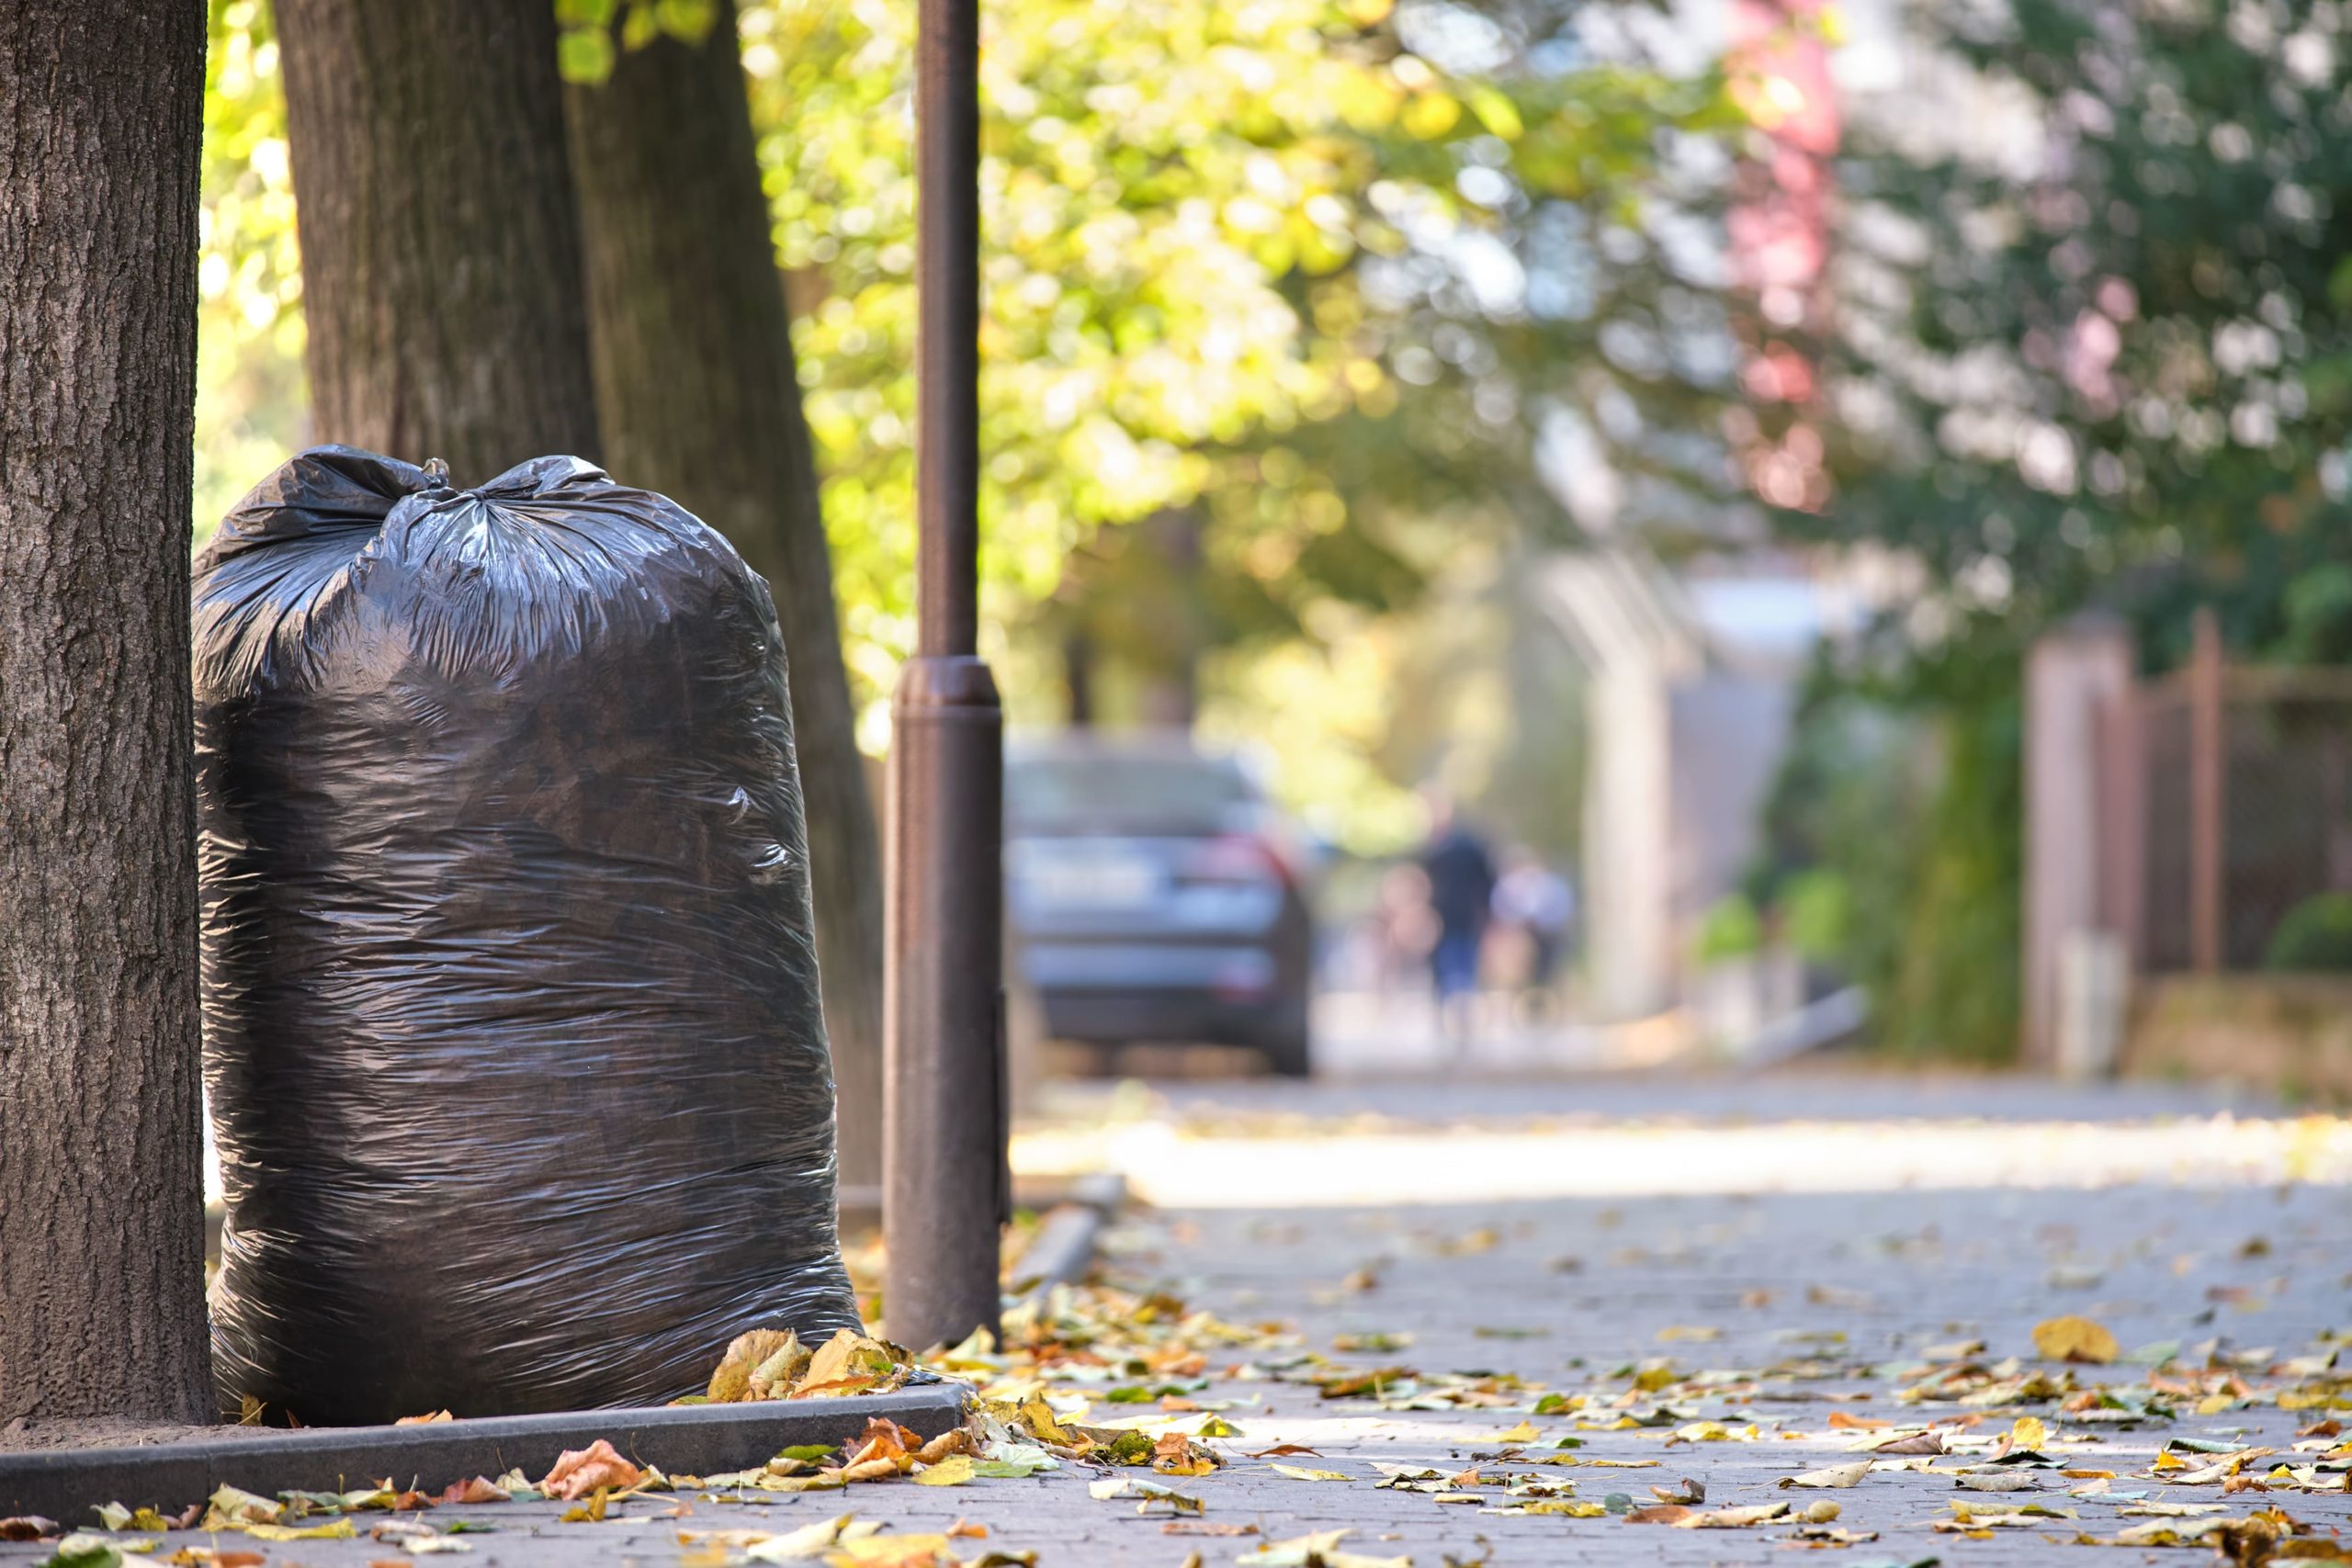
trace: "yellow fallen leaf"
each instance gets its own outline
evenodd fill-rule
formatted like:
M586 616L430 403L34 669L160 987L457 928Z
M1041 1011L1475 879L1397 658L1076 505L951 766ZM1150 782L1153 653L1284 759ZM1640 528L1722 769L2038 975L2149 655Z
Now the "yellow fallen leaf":
M200 1527L208 1530L236 1528L255 1523L276 1523L283 1514L283 1503L224 1484L209 1495L208 1510Z
M2041 1322L2031 1331L2037 1352L2046 1359L2075 1361L2101 1364L2112 1363L2120 1350L2115 1337L2102 1325L2082 1316L2069 1315Z
M969 1455L956 1454L920 1470L913 1478L917 1484L933 1486L960 1485L972 1481L974 1473L974 1461Z
M956 1561L947 1551L947 1538L943 1534L875 1536L844 1543L825 1559L830 1568L934 1568Z
M744 1546L745 1555L760 1562L775 1563L812 1561L836 1546L878 1531L879 1524L857 1521L854 1515L846 1513L789 1532L768 1536Z
M1311 1469L1275 1463L1271 1466L1277 1472L1296 1480L1317 1482L1344 1482L1352 1479L1348 1473L1330 1470Z
M1412 1568L1412 1559L1408 1556L1381 1558L1342 1551L1339 1543L1356 1533L1351 1529L1340 1529L1271 1542L1234 1560L1240 1568Z
M2008 1435L2010 1451L2041 1451L2050 1440L2050 1432L2045 1423L2036 1416L2027 1416L2016 1419Z
M1497 1435L1493 1441L1510 1444L1521 1444L1537 1440L1541 1435L1532 1422L1523 1420L1516 1426Z
M351 1520L346 1517L339 1517L326 1524L309 1527L297 1527L261 1523L249 1524L243 1527L244 1532L257 1539L273 1541L288 1541L300 1540L349 1539L355 1537L356 1532Z

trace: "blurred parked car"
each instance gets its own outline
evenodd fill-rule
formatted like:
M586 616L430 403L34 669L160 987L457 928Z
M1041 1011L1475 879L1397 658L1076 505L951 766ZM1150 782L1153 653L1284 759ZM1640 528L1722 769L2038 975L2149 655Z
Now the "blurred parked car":
M1073 734L1009 748L1006 781L1008 911L1017 973L1035 992L1046 1037L1088 1043L1199 1043L1256 1047L1278 1075L1308 1073L1313 927L1303 879L1303 840L1237 760L1202 753L1182 736Z

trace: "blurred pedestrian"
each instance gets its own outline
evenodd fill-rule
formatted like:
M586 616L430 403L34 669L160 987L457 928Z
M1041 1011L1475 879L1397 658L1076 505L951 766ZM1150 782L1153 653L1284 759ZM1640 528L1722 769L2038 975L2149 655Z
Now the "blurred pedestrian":
M1429 880L1419 865L1408 863L1393 865L1384 874L1374 915L1378 955L1378 989L1384 996L1397 990L1405 977L1419 975L1426 967L1438 937L1437 921L1431 910Z
M1420 861L1438 931L1430 954L1430 973L1443 1029L1457 1036L1466 1032L1468 1005L1477 993L1483 941L1491 915L1498 876L1493 859L1484 840L1457 818L1450 800L1435 794L1430 797L1430 833Z
M1540 1022L1553 1015L1556 999L1550 987L1568 942L1575 908L1574 892L1566 878L1550 868L1535 852L1522 846L1509 852L1493 896L1493 912L1498 931L1508 936L1510 960L1505 970L1513 997L1513 1015L1522 1025Z
M1496 920L1523 934L1527 955L1518 980L1525 989L1539 989L1549 985L1565 949L1574 912L1574 892L1566 878L1547 866L1534 851L1521 847L1510 852L1493 895Z

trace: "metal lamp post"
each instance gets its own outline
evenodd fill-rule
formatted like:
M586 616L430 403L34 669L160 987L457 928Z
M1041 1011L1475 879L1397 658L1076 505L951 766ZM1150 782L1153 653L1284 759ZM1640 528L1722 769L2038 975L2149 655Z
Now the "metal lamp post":
M918 1349L998 1326L1000 1229L1011 1208L1004 1163L1006 1108L1001 1019L1001 711L990 671L977 655L978 224L978 0L920 0L915 85L919 220L917 655L905 665L894 695L887 902L884 1227L888 1261L884 1314L892 1337Z

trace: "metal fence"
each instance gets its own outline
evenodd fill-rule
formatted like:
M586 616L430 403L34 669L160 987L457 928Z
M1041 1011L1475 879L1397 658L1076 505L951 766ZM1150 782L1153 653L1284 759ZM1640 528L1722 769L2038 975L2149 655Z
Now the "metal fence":
M2135 734L2115 738L2138 761L2138 860L2132 947L2142 973L2260 968L2279 924L2292 908L2316 893L2352 890L2352 670L2225 665L2217 638L2207 632L2188 667L2142 687L2124 722Z

